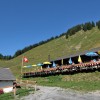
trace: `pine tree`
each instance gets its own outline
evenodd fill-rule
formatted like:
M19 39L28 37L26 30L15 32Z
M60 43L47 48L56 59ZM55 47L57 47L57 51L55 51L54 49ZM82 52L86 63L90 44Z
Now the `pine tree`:
M95 27L95 24L92 20L92 27Z
M1 53L0 55L0 59L3 59L3 55Z
M100 21L99 21L97 22L96 23L97 28L98 27L99 30L100 28Z

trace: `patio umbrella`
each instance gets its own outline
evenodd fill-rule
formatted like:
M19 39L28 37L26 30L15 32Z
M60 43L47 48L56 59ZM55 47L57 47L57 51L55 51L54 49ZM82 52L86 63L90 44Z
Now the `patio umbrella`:
M43 62L43 64L52 64L49 62Z
M56 67L56 65L54 61L52 66L55 67Z
M82 63L82 60L79 54L78 61L80 63Z
M100 49L97 53L100 55Z
M43 64L42 63L38 63L37 66L42 66Z
M32 65L28 65L27 68L32 68Z
M27 68L27 66L23 66L23 68Z
M34 64L31 66L35 67L38 65Z
M29 66L23 66L23 68L32 68L32 65L27 65Z
M88 52L84 55L89 56L91 57L92 60L92 57L97 56L98 56L98 54L94 52Z
M98 54L100 60L100 50L97 52Z
M68 64L72 64L73 63L71 57L68 62L70 63Z
M47 68L50 68L49 64Z

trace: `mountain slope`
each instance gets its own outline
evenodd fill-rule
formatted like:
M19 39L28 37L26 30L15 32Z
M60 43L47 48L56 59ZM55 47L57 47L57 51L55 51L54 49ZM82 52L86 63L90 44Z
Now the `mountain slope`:
M0 63L0 67L10 67L14 73L16 75L20 75L17 73L20 73L21 63L23 55L27 57L29 59L29 63L24 63L24 65L35 64L40 63L38 62L43 62L48 60L48 55L50 55L51 60L54 60L60 57L67 56L71 54L76 54L74 53L81 52L87 50L89 50L93 48L100 47L100 30L96 27L94 28L92 30L84 32L85 31L80 31L78 32L74 35L68 37L68 38L67 40L65 36L63 36L61 37L53 40L49 42L35 48L34 48L31 50L11 60L7 61L5 61L1 60ZM31 70L35 70L37 68L34 68Z

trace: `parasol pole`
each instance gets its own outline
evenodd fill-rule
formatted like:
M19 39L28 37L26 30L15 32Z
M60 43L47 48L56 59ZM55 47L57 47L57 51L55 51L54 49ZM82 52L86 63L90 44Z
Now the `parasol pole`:
M63 59L61 59L61 63L63 66Z
M48 56L48 60L50 63L50 53Z

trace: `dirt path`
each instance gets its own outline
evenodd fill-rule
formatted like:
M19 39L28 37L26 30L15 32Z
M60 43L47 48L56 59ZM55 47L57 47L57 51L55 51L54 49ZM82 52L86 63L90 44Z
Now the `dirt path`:
M31 94L25 97L21 98L21 100L100 100L100 91L88 93L79 93L79 92L67 89L63 89L58 87L47 87L39 86L36 88L40 89L33 94Z

